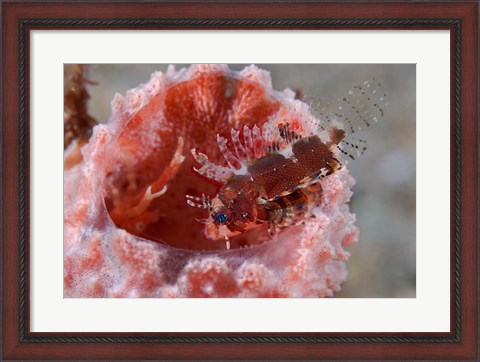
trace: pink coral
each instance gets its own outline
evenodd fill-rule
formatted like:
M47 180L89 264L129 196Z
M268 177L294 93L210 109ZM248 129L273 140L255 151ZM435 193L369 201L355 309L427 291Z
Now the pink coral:
M149 82L128 92L126 97L117 95L112 103L112 115L108 124L95 126L90 142L82 149L83 161L64 173L64 296L70 297L330 297L347 277L345 261L349 256L344 247L357 240L358 231L347 205L353 180L345 167L322 180L323 193L321 205L313 210L316 217L307 219L303 225L291 226L270 240L265 227L253 229L231 239L232 250L225 250L224 240L209 240L204 235L203 224L195 220L205 218L204 210L188 207L184 195L206 193L214 195L219 185L192 172L198 165L190 153L190 149L198 149L219 165L223 162L215 140L217 134L229 135L232 128L274 125L286 118L307 132L315 120L304 103L294 98L294 93L287 89L281 93L273 90L269 73L252 65L237 73L222 65L195 65L177 71L171 66L166 73L154 73Z

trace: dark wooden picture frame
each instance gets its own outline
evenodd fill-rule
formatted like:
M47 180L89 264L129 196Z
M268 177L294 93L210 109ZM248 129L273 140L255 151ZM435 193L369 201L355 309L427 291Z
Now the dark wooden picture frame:
M56 2L3 2L2 7L2 143L2 287L1 296L2 318L2 360L33 359L322 359L452 359L478 360L478 71L478 1L458 2L327 3L319 2L273 3L198 3ZM450 167L451 189L451 327L448 333L64 333L33 333L29 327L30 178L29 137L29 32L34 29L139 29L147 29L391 29L448 29L451 35L451 156Z

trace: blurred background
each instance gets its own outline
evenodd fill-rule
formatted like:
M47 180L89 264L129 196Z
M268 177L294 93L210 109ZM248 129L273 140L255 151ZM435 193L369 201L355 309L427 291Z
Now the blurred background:
M389 99L383 120L361 135L368 143L368 148L364 156L349 164L348 168L357 182L353 189L354 194L350 203L351 211L356 214L360 235L360 242L347 248L351 255L348 264L349 276L341 291L334 297L366 297L370 298L415 297L416 293L416 95L416 64L255 64L271 72L274 89L290 88L309 98L335 100L349 91L353 86L373 77L382 82L382 87ZM127 90L147 81L153 71L166 71L167 64L100 64L89 66L87 77L97 85L87 85L90 94L89 113L100 122L107 122L110 112L110 103L115 93L125 94ZM232 64L230 68L240 71L246 64ZM176 64L177 69L186 65Z

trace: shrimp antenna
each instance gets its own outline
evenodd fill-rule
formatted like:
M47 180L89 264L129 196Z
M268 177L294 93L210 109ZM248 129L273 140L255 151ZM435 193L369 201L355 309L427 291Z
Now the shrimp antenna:
M187 200L187 204L193 207L201 208L202 209L206 209L210 210L211 208L211 201L209 197L202 193L202 197L197 197L189 195L186 195Z

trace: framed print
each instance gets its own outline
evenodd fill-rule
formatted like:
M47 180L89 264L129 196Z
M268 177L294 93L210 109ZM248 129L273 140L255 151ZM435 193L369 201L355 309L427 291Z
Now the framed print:
M3 5L2 232L2 358L7 359L423 359L478 360L478 127L478 4L474 2L414 3L164 3L34 3L8 2Z

